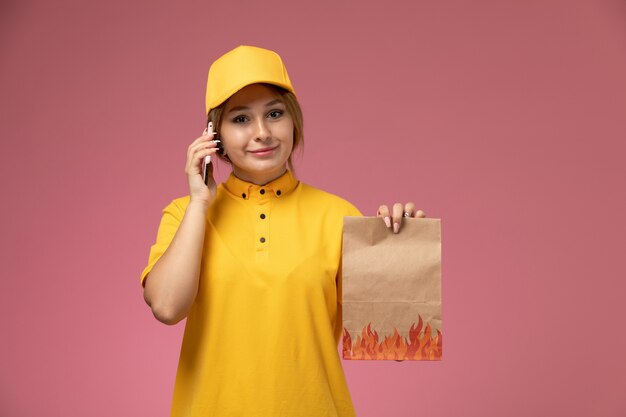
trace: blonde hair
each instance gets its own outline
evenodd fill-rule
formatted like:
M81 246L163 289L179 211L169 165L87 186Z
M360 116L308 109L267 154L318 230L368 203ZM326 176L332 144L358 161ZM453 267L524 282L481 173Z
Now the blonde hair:
M268 84L263 84L279 94L285 105L286 109L292 118L294 126L293 139L293 147L287 162L289 169L295 174L292 157L295 150L298 149L302 152L304 147L303 126L303 116L302 111L296 96L292 93L284 89L274 85ZM207 117L207 122L212 122L216 132L220 131L221 125L223 118L223 111L228 100L216 107L210 110ZM217 155L222 159L232 164L227 155Z

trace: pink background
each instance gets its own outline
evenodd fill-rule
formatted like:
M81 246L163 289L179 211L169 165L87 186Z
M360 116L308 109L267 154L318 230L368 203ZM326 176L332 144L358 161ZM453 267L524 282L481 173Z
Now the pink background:
M626 4L622 1L414 1L220 2L112 1L88 2L3 0L0 4L1 177L2 181L0 291L0 416L168 416L184 322L170 328L156 321L143 301L139 278L155 236L162 208L174 198L187 194L184 167L187 145L203 131L205 75L212 60L241 43L276 49L286 61L305 113L305 153L296 163L299 179L346 198L372 216L379 204L412 200L431 217L442 218L443 245L444 359L441 363L343 361L358 416L626 416L626 360L624 252L626 101ZM222 164L218 179L229 173Z

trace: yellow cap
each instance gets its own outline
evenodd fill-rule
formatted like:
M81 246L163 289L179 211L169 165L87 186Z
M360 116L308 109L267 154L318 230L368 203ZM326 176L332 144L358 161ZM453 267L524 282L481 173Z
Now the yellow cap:
M211 65L208 76L206 96L206 109L207 113L224 102L239 90L248 85L256 83L269 83L283 88L295 94L284 64L279 55L274 51L252 46L240 46L224 54Z

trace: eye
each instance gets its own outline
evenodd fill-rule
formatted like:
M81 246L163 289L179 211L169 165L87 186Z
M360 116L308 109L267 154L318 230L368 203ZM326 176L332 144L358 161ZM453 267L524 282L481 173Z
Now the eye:
M283 111L281 110L273 110L269 112L268 115L269 118L279 118L283 113Z
M242 115L239 115L234 118L231 120L235 123L243 123L247 121L247 120L246 116Z

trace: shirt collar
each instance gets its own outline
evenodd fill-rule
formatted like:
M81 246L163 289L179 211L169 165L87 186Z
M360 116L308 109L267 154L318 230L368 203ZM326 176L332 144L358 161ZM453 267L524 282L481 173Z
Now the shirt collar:
M239 179L232 172L224 184L226 189L232 194L239 198L248 199L253 196L271 195L280 198L288 194L298 186L299 182L288 169L282 176L264 185L258 185Z

